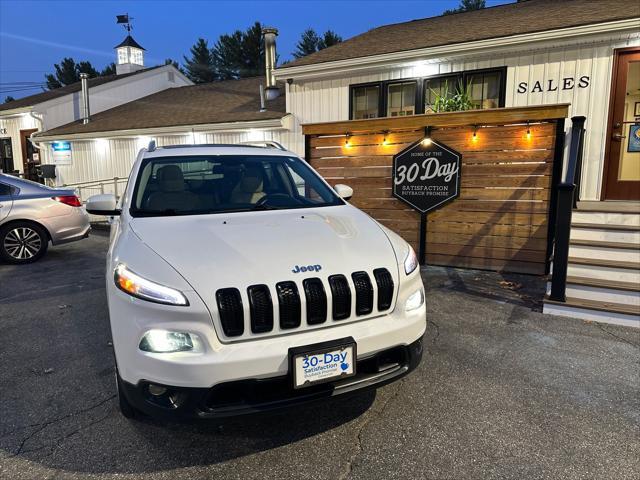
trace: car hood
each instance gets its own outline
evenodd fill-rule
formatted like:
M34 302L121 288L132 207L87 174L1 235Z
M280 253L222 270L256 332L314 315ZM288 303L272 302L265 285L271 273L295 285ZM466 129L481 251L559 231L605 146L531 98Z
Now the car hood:
M343 274L349 277L353 272L364 270L371 273L374 268L386 267L397 282L398 261L388 238L380 226L364 213L349 205L321 208L190 216L133 218L130 224L132 229L141 240L165 260L210 304L218 288L236 287L242 291L249 285L264 284L272 286L281 281L293 280L300 284L304 278L317 277L325 279L334 274ZM318 266L310 271L294 273L295 267Z

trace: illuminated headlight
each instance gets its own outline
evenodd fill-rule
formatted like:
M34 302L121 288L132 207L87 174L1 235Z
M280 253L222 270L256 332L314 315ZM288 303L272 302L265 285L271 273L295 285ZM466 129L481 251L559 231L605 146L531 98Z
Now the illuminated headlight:
M188 306L189 303L185 296L179 291L153 282L142 277L127 269L123 264L119 264L114 271L114 280L117 287L121 290L128 294L138 298L157 303L180 306Z
M424 297L423 290L419 289L408 297L405 304L405 311L408 312L419 308L423 305L424 301Z
M143 351L155 353L192 352L202 352L202 345L197 335L184 332L175 332L163 330L149 330L142 338L139 344L139 349Z
M406 257L404 261L404 265L405 273L408 275L416 269L418 265L418 260L416 255L412 247L408 245L409 250Z

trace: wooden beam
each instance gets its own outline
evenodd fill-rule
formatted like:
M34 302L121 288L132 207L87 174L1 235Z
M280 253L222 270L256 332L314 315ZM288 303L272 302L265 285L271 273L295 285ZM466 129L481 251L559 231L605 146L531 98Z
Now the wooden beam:
M371 119L305 124L302 125L304 135L334 135L350 133L415 129L424 128L428 126L437 128L476 125L493 125L545 121L567 118L570 104L547 105L476 110L457 112L448 112L424 114L402 117L390 117Z

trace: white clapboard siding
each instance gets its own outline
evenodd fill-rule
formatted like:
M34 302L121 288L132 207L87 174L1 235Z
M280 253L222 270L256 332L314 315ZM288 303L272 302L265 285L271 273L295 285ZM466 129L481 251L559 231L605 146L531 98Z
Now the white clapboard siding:
M640 45L638 34L613 34L608 38L583 39L580 44L529 45L502 53L482 53L476 52L472 55L437 60L429 59L429 63L414 62L413 66L401 65L357 75L341 74L332 79L295 80L288 88L287 110L296 116L298 124L348 120L349 86L355 84L405 78L413 78L474 69L507 66L505 106L524 106L559 103L571 103L570 116L581 115L587 116L581 189L581 198L586 201L599 199L601 185L614 49ZM577 83L582 76L589 76L590 87L563 90L560 85L555 91L531 92L531 86L538 80L546 87L551 79L556 87L565 77L573 77ZM304 154L304 140L298 126L297 135L290 147L300 154ZM527 82L529 86L527 93L518 93L518 85L522 82ZM567 131L571 125L567 121Z

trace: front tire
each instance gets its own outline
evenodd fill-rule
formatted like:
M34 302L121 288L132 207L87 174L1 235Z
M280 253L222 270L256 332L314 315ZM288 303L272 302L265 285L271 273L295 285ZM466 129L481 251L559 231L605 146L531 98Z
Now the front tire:
M0 228L0 259L8 263L15 264L23 264L35 262L44 256L48 248L48 235L45 229L39 225L28 222L15 222Z

